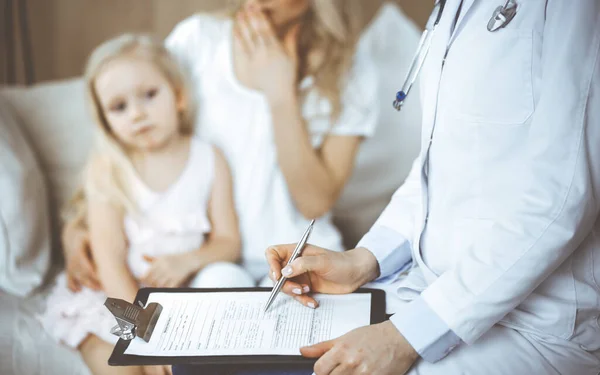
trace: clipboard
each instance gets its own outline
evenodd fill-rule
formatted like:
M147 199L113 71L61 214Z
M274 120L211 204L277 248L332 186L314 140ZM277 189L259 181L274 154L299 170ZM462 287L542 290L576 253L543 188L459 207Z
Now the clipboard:
M275 368L282 365L305 366L311 366L315 363L316 359L305 358L299 355L235 355L213 356L148 356L124 354L131 341L119 339L108 361L108 365L115 366L178 365L197 365L209 368L217 368L223 365L251 366L260 364L261 368L271 367ZM153 293L179 293L242 292L270 292L272 288L255 287L255 288L214 288L209 289L201 288L142 288L137 293L134 304L139 305L146 305L149 295ZM353 293L371 293L371 308L370 325L386 321L385 294L384 290L361 288Z

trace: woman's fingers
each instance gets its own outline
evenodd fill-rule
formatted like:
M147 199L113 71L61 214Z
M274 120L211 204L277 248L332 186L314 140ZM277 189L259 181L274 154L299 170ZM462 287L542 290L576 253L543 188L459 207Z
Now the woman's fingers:
M294 244L290 244L286 245L270 246L265 252L265 256L270 269L269 276L273 281L277 281L281 276L281 268L286 264L293 252L295 245Z
M304 274L308 272L314 272L318 274L325 274L329 271L331 267L331 263L329 259L326 255L306 255L298 258L293 261L290 265L286 265L281 271L282 275L289 278L295 277Z
M239 38L245 52L250 54L256 49L257 39L256 35L251 25L247 12L239 11L236 17L236 34Z
M294 299L299 302L303 305L310 308L314 309L318 307L318 302L312 297L308 295L303 295L301 296L294 296Z
M275 32L270 22L264 14L263 12L256 10L251 10L249 14L250 16L250 24L257 38L260 42L260 44L267 46L272 45L278 42Z
M101 286L94 266L90 257L86 255L82 256L80 262L80 271L81 273L78 281L88 288L95 290L100 290Z
M67 285L70 291L71 290L73 292L78 292L81 290L81 286L73 276L69 274L66 275L67 279Z

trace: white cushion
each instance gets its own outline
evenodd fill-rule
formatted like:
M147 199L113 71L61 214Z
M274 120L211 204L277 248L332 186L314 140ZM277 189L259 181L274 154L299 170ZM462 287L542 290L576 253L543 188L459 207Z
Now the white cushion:
M48 270L50 255L50 238L47 194L44 180L35 157L23 134L11 108L7 102L0 97L0 289L19 296L25 296L41 284Z
M334 219L343 234L346 247L351 249L368 230L388 203L393 193L405 181L413 161L419 152L421 121L421 109L417 84L413 87L410 96L401 112L397 112L392 106L393 99L403 83L419 41L420 32L417 26L394 4L386 3L381 8L361 38L361 42L371 49L377 68L379 84L378 94L380 115L375 134L362 144L353 174L334 210Z
M92 143L93 123L87 111L82 78L54 82L27 87L5 88L0 92L12 105L15 109L25 132L38 156L42 169L48 180L48 189L50 193L50 198L52 232L57 234L54 238L54 248L59 249L59 211L65 207L65 203L70 199L80 179L80 174L85 163Z

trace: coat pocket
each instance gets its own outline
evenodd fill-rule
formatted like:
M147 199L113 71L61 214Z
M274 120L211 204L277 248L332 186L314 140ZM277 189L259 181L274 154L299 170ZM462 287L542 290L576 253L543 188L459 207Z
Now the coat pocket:
M454 71L459 75L459 79L454 85L460 94L455 97L454 114L456 118L475 123L502 124L513 125L525 123L531 116L534 110L533 81L532 73L533 53L533 34L531 30L503 29L497 32L484 32L478 33L464 43L456 52L462 54Z

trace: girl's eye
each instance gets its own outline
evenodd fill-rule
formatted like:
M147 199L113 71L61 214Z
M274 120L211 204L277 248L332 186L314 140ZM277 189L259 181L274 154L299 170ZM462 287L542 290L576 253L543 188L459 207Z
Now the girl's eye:
M114 112L121 112L125 110L127 106L125 102L117 102L110 107L110 110Z
M146 98L150 99L154 98L157 94L158 93L158 89L151 89L147 91L146 92Z

